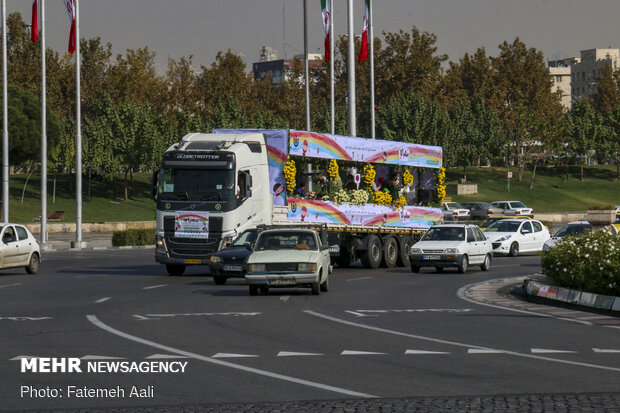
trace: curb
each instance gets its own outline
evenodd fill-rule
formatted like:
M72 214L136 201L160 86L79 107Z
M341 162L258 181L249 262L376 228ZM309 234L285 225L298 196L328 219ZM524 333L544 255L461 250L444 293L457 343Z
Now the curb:
M599 310L603 310L615 312L620 312L620 297L597 294L555 286L539 280L530 279L526 279L523 284L523 289L528 296L540 298L549 301L592 308ZM546 277L542 274L537 274L533 276Z
M119 250L142 249L155 249L155 245L140 245L136 246L130 246L108 247L96 247L74 248L63 247L46 249L42 250L43 253L54 252L77 252L92 251Z

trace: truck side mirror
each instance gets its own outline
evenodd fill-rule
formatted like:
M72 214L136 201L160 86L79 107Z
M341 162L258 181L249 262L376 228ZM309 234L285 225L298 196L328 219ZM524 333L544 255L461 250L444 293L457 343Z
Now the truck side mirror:
M152 177L152 186L151 191L152 199L155 200L157 199L157 195L158 177L158 171L154 171Z

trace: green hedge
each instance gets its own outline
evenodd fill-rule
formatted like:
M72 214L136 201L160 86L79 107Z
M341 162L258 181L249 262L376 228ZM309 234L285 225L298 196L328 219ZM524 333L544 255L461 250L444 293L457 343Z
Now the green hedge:
M562 238L548 253L542 253L541 261L543 272L553 279L560 286L592 293L616 296L620 296L620 237L604 230L596 233L586 233Z
M112 246L126 246L149 245L155 245L155 233L153 229L128 229L130 230L118 231L113 232L112 239Z

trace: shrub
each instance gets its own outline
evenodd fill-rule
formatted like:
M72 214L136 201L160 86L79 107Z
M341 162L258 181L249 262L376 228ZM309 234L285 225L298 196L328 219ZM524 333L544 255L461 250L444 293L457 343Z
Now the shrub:
M113 232L112 239L112 246L126 246L149 245L155 245L155 233L153 229L128 229L130 230L118 231Z
M600 231L596 233L586 233L562 238L549 252L543 253L541 261L543 272L553 279L560 286L593 293L608 295L620 296L620 237L605 231Z

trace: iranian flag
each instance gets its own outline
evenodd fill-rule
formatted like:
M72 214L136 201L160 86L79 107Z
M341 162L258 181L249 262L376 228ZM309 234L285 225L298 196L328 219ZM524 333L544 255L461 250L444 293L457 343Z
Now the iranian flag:
M32 6L31 32L31 41L35 43L37 42L38 38L38 16L37 11L38 13L37 1L39 0L34 0Z
M73 54L75 50L76 46L76 21L75 4L75 0L64 0L65 6L71 21L71 25L69 41L68 46L68 53Z
M321 0L322 13L324 34L325 56L324 61L329 63L330 55L330 23L331 19L330 0Z
M365 8L362 27L363 25L361 48L359 56L358 63L360 63L368 58L368 39L369 17L370 9L369 0L364 0Z

